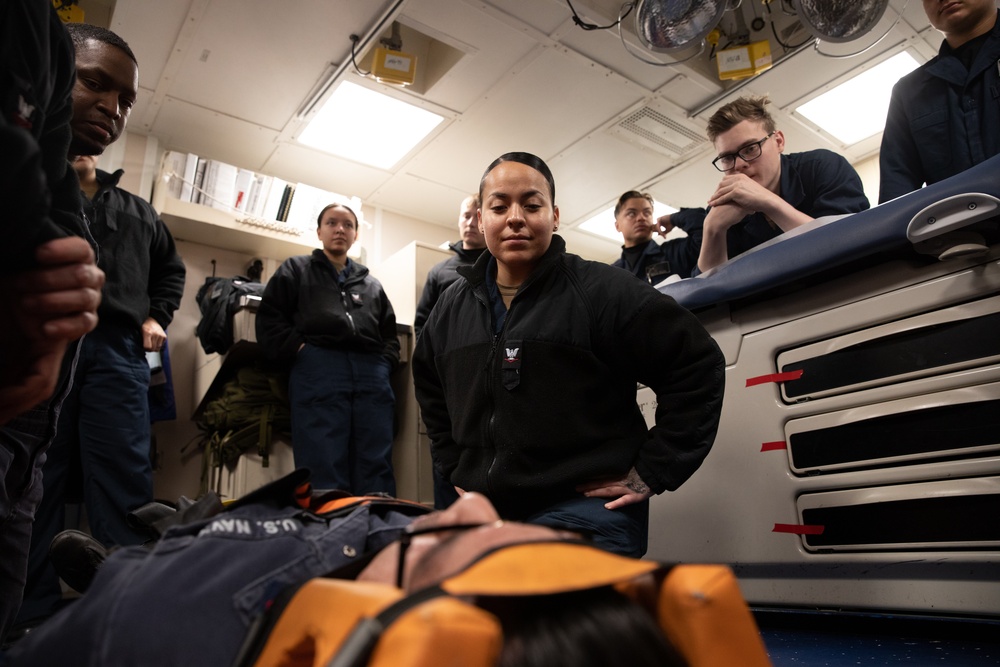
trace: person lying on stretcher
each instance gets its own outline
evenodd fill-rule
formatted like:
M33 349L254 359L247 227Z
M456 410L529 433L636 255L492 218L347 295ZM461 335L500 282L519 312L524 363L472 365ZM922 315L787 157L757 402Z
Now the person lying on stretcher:
M246 533L240 522L264 512L275 515L273 497L169 530L149 551L136 547L110 554L85 595L13 646L10 665L56 664L61 658L79 665L128 664L134 658L146 665L191 664L201 656L211 664L254 665L361 665L402 667L455 663L468 667L499 665L653 665L768 664L758 633L728 569L718 566L663 566L654 562L622 557L590 546L579 534L502 520L486 497L469 492L445 511L429 513L419 506L406 516L405 500L368 499L399 510L368 520L363 507L349 502L344 511L321 513L320 530L361 525L357 559L347 543L341 548L351 562L324 575L282 581L273 573L289 571L295 553L282 554L278 570L255 567L269 546ZM709 643L687 625L709 621L698 614L722 608L737 614L722 623L715 617ZM245 601L264 588L270 590L265 612L249 621ZM292 526L292 518L252 521L248 524ZM313 529L316 515L310 513L292 533ZM386 538L379 547L362 554L387 529L400 539ZM720 580L729 589L721 606L716 600ZM678 593L676 583L689 587L695 579L699 591ZM697 599L700 611L693 616L683 605ZM719 627L727 627L725 642L716 636ZM738 651L720 659L718 650ZM717 654L705 657L705 644Z

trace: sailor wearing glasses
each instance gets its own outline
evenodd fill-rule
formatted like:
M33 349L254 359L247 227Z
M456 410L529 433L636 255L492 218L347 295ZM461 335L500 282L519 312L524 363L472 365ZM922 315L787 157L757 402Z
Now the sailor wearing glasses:
M704 272L768 240L819 217L855 213L870 208L860 178L852 166L840 155L824 149L788 154L784 153L785 139L766 107L770 100L766 97L741 97L719 108L709 120L707 133L718 154L712 165L725 174L708 203L711 208L705 220L702 244L697 271Z

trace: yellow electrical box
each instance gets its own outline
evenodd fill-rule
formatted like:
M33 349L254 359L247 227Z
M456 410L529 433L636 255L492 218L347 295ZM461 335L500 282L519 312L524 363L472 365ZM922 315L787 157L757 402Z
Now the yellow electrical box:
M741 79L754 76L772 67L772 59L769 41L763 40L744 45L720 51L716 55L719 76L721 80Z
M79 7L76 0L53 0L53 5L56 10L59 17L64 23L84 23L84 10Z
M380 47L376 47L372 63L372 73L379 82L405 86L414 83L417 56Z

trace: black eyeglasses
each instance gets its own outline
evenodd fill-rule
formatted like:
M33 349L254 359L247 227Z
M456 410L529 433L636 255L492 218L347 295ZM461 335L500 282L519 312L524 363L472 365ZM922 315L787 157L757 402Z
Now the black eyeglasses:
M762 153L762 144L775 133L771 132L761 140L749 144L743 147L736 152L722 155L719 156L712 161L713 166L721 172L725 172L734 168L736 164L736 158L738 157L748 163L760 157Z
M396 587L403 588L405 558L413 537L433 533L475 529L489 525L502 525L502 521L479 523L470 523L439 525L421 526L415 527L411 524L404 529L399 540L399 550L397 568Z

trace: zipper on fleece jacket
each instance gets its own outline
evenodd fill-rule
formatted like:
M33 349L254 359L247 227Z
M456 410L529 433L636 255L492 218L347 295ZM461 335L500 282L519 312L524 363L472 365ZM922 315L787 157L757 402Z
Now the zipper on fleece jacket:
M495 369L498 345L503 336L510 318L510 313L513 307L512 303L500 332L492 334L492 340L490 350L485 361L486 380L484 389L488 405L490 406L490 414L487 425L487 433L488 443L493 451L491 462L486 473L486 480L487 494L492 497L494 493L492 483L492 475L497 459L495 394L493 386L496 373ZM486 310L488 330L492 332L493 326L493 312L488 298L484 298L478 290L471 290L474 296Z
M344 308L345 315L350 325L352 335L356 337L358 333L356 327L355 323L351 314L351 308L349 299L347 297L347 291L341 286L340 291L341 301Z

